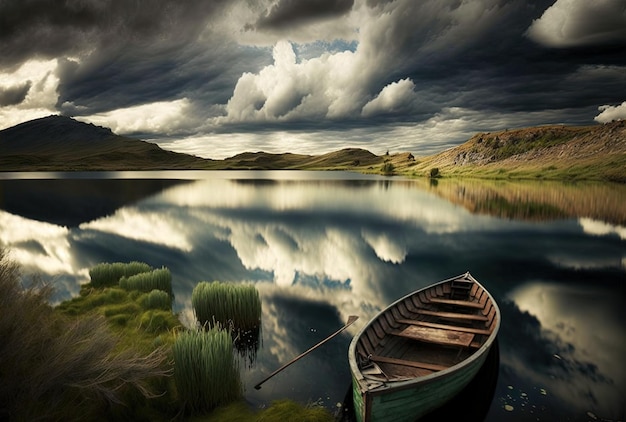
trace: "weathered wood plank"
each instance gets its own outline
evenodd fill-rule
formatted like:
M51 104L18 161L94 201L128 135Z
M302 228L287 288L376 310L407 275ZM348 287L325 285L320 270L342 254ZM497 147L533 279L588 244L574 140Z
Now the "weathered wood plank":
M369 356L371 360L378 363L385 363L413 367L427 369L435 371L443 370L447 368L446 366L438 365L424 362L412 361L373 355L374 356Z
M460 326L435 323L425 321L411 320L404 319L402 320L398 320L398 322L406 324L422 326L441 329L448 330L452 330L484 335L490 335L491 331L486 329L482 329L469 327L464 327Z
M463 300L458 300L438 298L431 298L429 302L433 303L458 306L479 309L483 309L485 304Z
M435 311L422 309L417 311L419 314L435 316L442 318L449 319L474 320L477 321L487 321L488 317L482 315L466 314L447 312Z
M422 341L437 344L448 346L454 346L469 347L474 338L474 334L470 333L452 330L444 330L421 326L410 325L402 330L394 333L396 335L414 340Z

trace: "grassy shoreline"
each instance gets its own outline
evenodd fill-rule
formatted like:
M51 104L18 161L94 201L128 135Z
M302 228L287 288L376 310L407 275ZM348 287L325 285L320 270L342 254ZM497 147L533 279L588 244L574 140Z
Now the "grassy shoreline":
M231 420L244 421L273 421L296 420L325 422L334 420L330 412L319 406L309 406L283 399L262 410L253 410L241 399L229 399L216 407L192 410L183 396L175 375L176 357L173 348L183 334L198 331L185 328L171 309L171 303L150 299L151 292L123 288L116 284L88 283L82 286L79 296L52 307L48 303L52 288L40 285L28 288L22 286L24 278L18 266L10 260L6 251L0 249L0 305L4 308L0 320L0 331L3 341L0 345L0 375L4 379L0 388L0 419L18 420L45 419L84 420L138 420L163 421L182 420L205 421ZM231 346L231 359L236 352Z

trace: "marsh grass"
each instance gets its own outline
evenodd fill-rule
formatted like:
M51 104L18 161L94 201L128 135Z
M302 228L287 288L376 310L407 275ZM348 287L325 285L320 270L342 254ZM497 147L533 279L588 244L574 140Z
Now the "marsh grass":
M207 331L186 331L171 310L155 307L158 303L171 306L171 297L161 290L157 293L123 289L118 286L95 288L89 283L83 286L78 296L53 308L47 304L53 289L45 285L27 289L22 288L19 267L7 259L4 251L0 251L0 420L136 420L169 421L180 419L185 408L197 412L193 420L227 420L220 417L232 413L236 421L332 420L316 418L321 408L310 408L294 403L278 404L280 409L267 409L260 412L230 412L234 408L241 409L249 407L241 399L242 389L232 332L216 327ZM176 341L179 352L178 365L174 366L174 345ZM281 410L286 406L295 406L285 414ZM179 379L172 375L178 369ZM183 370L189 371L180 378Z
M171 310L171 297L165 291L154 289L147 294L142 296L141 301L142 306L146 309L154 309Z
M48 286L33 287L24 289L20 284L21 276L18 266L8 260L4 251L0 250L0 354L0 373L2 377L0 384L0 419L10 418L14 420L71 420L100 419L103 411L119 408L128 396L145 398L152 397L162 392L154 390L154 380L170 375L170 368L166 365L167 351L162 346L144 354L133 347L119 348L119 338L109 329L105 316L89 314L79 318L72 318L54 310L48 303L52 289Z
M172 280L170 270L164 267L163 268L141 273L127 277L125 276L119 280L119 286L126 290L137 290L143 292L150 292L153 290L161 290L172 296Z
M152 267L145 263L134 261L127 263L118 262L114 263L101 263L96 265L89 270L91 282L92 286L97 288L116 285L122 277L127 277L146 272L152 271Z
M219 406L232 402L242 396L242 386L239 374L239 367L233 353L233 345L231 333L216 326L208 330L189 330L178 334L172 348L174 360L174 378L179 396L185 402L185 407L193 413L200 413L209 411Z
M216 322L224 326L233 328L238 331L256 330L260 327L262 307L258 291L253 284L238 284L215 282L199 282L192 291L192 305L198 322L203 326L211 326Z

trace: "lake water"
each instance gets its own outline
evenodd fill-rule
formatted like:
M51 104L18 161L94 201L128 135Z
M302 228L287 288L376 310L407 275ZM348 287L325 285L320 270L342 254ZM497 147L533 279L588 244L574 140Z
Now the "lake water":
M626 389L626 333L626 185L441 181L437 183L336 172L224 172L24 173L0 173L0 242L28 273L38 273L56 285L56 302L78 294L80 283L88 282L88 269L97 263L136 260L172 270L175 310L187 324L192 324L191 291L199 281L254 282L262 296L262 341L257 353L241 357L246 400L258 407L280 398L321 403L332 410L343 401L351 382L346 353L351 336L379 310L410 291L469 270L491 292L501 307L502 323L499 338L499 366L495 391L482 399L489 407L487 421L624 420ZM361 318L343 334L266 382L258 392L251 386L343 325L351 314Z

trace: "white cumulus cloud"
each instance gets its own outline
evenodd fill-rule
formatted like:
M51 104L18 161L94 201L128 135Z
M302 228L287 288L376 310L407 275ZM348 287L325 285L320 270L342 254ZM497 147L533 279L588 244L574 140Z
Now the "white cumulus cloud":
M168 134L178 129L184 128L188 126L189 120L193 118L189 114L191 107L190 101L185 98L177 100L156 102L125 108L116 109L111 111L78 118L76 119L85 121L110 128L113 132L118 133L148 132L155 133Z
M383 88L376 98L367 103L363 108L362 113L366 117L378 114L391 113L406 108L415 98L414 83L408 78L387 85Z
M292 46L288 41L279 41L273 49L274 63L263 68L257 73L244 73L237 82L233 94L226 107L226 116L217 120L221 122L282 121L302 117L340 117L352 114L358 109L364 95L362 87L355 75L355 54L349 50L333 54L324 54L315 58L298 62Z
M606 105L600 106L599 109L601 112L593 119L601 123L606 123L617 120L622 120L626 119L626 100L621 104L616 106Z

